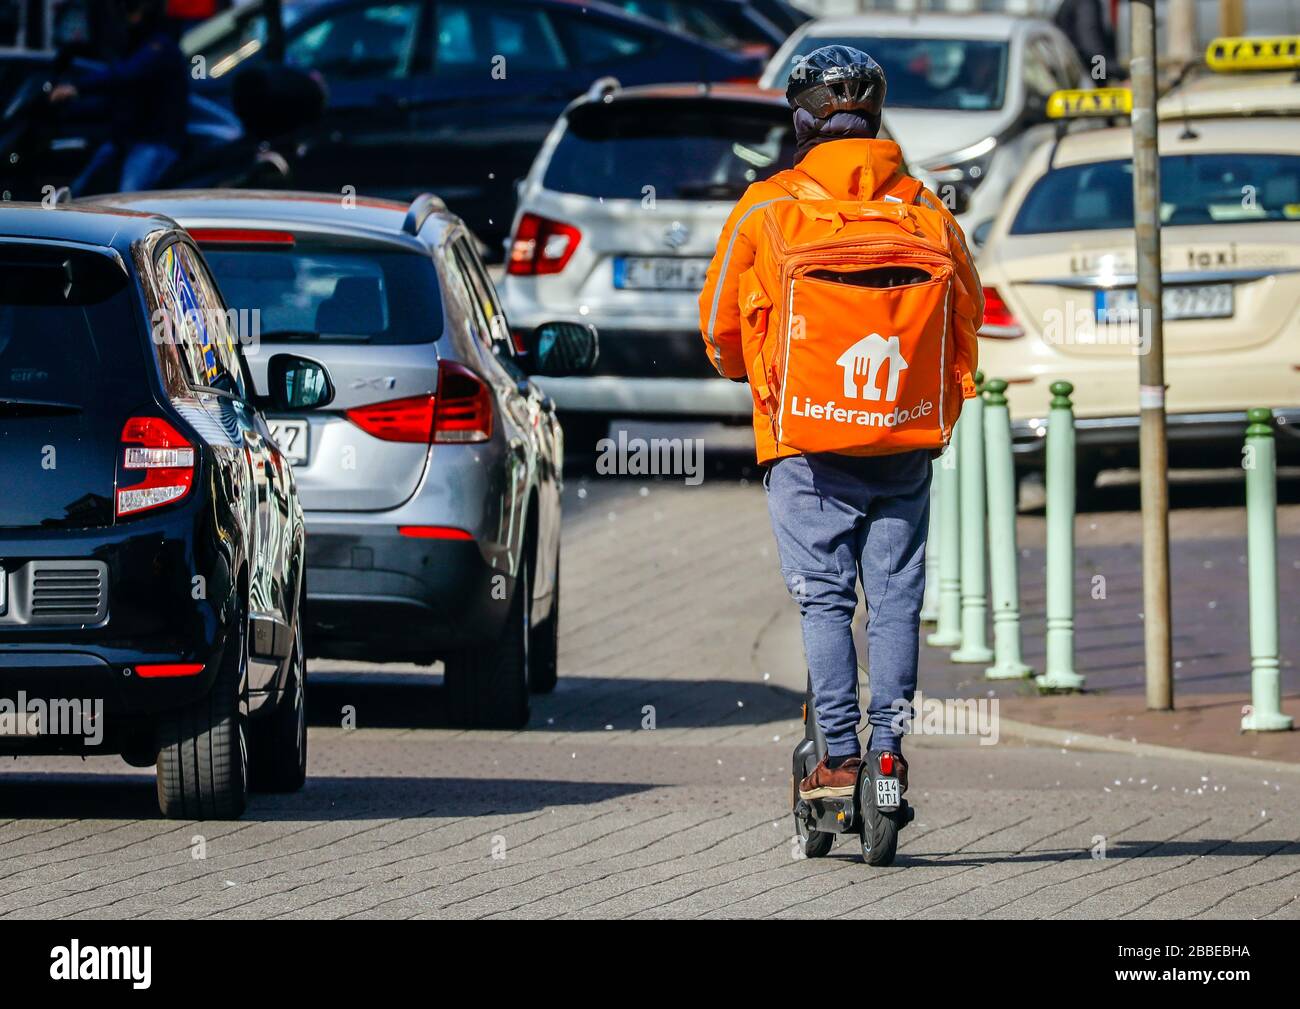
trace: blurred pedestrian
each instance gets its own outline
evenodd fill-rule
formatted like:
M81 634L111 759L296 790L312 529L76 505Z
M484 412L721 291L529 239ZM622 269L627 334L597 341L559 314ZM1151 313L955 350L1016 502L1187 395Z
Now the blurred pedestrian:
M1064 33L1076 50L1088 75L1100 83L1112 82L1122 76L1116 51L1114 30L1103 9L1103 0L1062 0L1052 21ZM1098 56L1103 62L1097 64Z
M188 109L189 72L185 57L164 22L162 0L124 0L122 7L128 35L123 56L109 61L104 67L55 86L48 97L53 105L83 99L102 101L107 107L109 138L95 152L70 188L74 196L86 195L102 173L113 172L116 190L126 192L152 188L181 157L185 144Z

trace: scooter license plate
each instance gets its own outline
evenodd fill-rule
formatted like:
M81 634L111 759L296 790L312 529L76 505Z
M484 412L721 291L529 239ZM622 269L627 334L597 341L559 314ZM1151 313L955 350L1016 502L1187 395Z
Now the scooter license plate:
M901 801L899 782L896 778L881 777L875 779L876 805L880 807L887 807L898 806Z

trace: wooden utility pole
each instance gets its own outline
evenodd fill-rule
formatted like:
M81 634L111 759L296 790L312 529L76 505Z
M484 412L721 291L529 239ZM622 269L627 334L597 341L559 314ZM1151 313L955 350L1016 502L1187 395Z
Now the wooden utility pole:
M1131 42L1132 114L1138 318L1139 335L1140 480L1143 538L1143 595L1147 708L1158 710L1173 708L1169 557L1167 448L1163 341L1159 155L1158 142L1155 0L1133 0L1131 7Z

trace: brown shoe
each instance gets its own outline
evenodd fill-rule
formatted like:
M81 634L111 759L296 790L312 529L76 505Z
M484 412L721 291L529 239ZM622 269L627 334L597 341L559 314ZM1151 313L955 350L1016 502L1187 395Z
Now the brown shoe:
M827 758L823 758L809 775L800 782L799 791L800 797L807 800L852 796L856 787L858 771L861 764L860 757L847 758L837 769L828 768Z

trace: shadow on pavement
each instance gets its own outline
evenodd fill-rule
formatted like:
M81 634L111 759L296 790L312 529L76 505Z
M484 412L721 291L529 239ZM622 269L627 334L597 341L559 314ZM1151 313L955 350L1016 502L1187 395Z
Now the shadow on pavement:
M1195 840L1161 841L1129 841L1109 844L1103 863L1124 859L1152 859L1212 857L1268 857L1289 846L1296 847L1300 842L1271 840L1245 841L1232 841L1222 838L1207 838ZM922 855L900 850L894 867L981 867L999 864L1061 863L1091 857L1088 850L1072 849L1055 849L1042 851L1006 854L936 853ZM856 852L856 839L849 838L841 849L838 845L830 858L842 861L861 861ZM905 848L907 839L905 834L900 837L900 846Z
M302 792L283 795L254 795L240 822L331 821L434 817L466 817L519 814L554 806L585 805L651 790L655 785L641 783L564 781L515 777L463 778L387 776L310 776ZM157 806L153 774L144 770L138 774L6 773L0 780L0 819L164 821Z
M685 679L672 680L626 677L564 676L562 672L556 692L549 695L534 695L528 732L594 732L641 729L652 706L655 729L740 727L800 717L803 693L761 682ZM355 728L457 728L450 722L440 676L429 674L390 675L360 672L319 674L309 677L308 716L311 725L340 727L345 709L355 710Z

